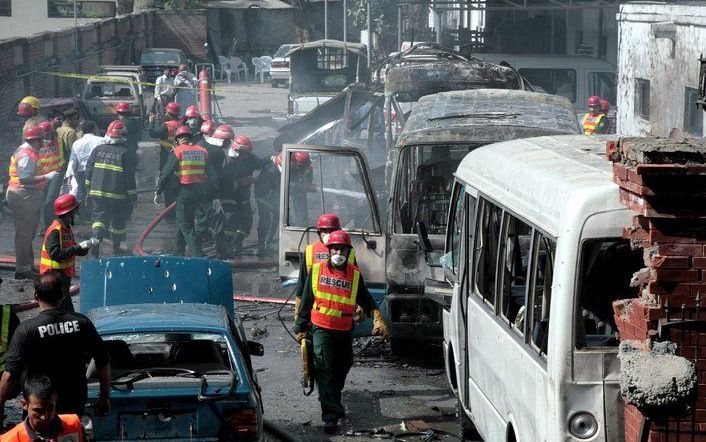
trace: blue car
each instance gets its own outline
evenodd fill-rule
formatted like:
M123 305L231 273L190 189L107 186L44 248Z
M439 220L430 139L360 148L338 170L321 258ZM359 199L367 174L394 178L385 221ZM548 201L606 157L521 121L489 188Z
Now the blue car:
M173 440L214 441L219 440L258 441L263 437L263 411L259 388L250 357L263 354L262 344L247 341L241 321L233 309L231 268L228 263L197 258L157 257L118 257L84 262L81 269L81 304L103 338L111 358L111 412L103 417L93 416L91 409L98 396L99 386L94 367L89 365L89 404L83 419L89 438L96 441Z

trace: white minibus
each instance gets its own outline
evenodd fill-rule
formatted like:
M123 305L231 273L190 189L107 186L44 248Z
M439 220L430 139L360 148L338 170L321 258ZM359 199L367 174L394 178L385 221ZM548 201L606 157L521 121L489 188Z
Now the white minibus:
M633 213L620 204L618 187L613 182L612 164L604 158L606 137L572 136L549 136L501 142L475 149L466 155L456 171L443 258L445 280L425 285L430 297L445 302L443 312L444 354L449 383L457 396L462 427L467 436L477 430L486 441L622 441L624 430L622 401L619 386L618 338L611 301L635 296L635 289L628 287L631 275L643 266L641 251L634 251L621 236L623 227L630 224ZM416 228L427 252L430 247L421 224Z

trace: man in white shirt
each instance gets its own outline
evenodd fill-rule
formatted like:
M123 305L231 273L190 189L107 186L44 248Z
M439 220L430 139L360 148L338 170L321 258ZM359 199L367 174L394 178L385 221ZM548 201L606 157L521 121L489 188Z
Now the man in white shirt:
M174 100L181 106L181 112L179 117L183 119L187 108L192 105L196 105L196 98L195 89L198 81L194 74L189 71L187 64L182 64L178 67L179 71L176 75L173 81L174 85L178 87L176 91Z
M87 162L93 150L100 145L105 143L104 137L98 136L98 128L94 121L87 121L83 123L82 131L84 135L73 143L67 169L66 176L70 189L70 193L75 196L82 205L82 215L86 216L87 207L84 200L86 196L85 173Z
M170 68L165 68L162 75L157 78L154 93L154 100L152 110L152 112L164 115L164 107L174 99L175 90L173 86L174 82L172 76L172 72Z

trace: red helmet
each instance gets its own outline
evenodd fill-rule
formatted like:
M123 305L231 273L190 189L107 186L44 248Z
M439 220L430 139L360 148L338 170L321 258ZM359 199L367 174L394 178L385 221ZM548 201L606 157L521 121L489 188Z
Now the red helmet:
M113 120L109 125L106 132L106 136L112 138L124 138L128 136L128 129L122 121L118 120Z
M341 229L340 221L337 215L330 213L325 213L318 217L316 225L317 229Z
M44 134L44 131L38 126L33 126L28 128L24 131L23 138L25 140L35 140L43 138Z
M215 123L211 120L205 120L202 124L200 130L201 133L208 135L213 135L216 127L215 128Z
M326 245L328 247L335 245L342 245L351 246L351 240L349 235L346 231L342 230L336 230L329 235Z
M45 137L48 135L53 134L54 130L53 124L51 122L47 121L43 121L37 126L41 128L43 132Z
M36 110L34 109L30 103L25 102L21 102L18 106L17 115L21 117L30 117L36 114Z
M308 153L306 152L301 151L297 151L292 154L292 159L296 164L297 166L301 167L306 165L310 163L310 157Z
M196 105L191 105L186 109L185 116L187 118L193 118L200 117L200 114Z
M610 104L608 100L604 98L601 98L600 101L600 105L603 112L606 113L608 112L610 108Z
M282 167L282 161L283 151L281 151L275 156L274 161L275 165L279 168L281 169Z
M188 127L186 126L180 126L177 130L176 129L175 138L179 138L181 136L187 136L191 137L192 135Z
M165 109L168 114L176 115L180 114L180 109L181 111L180 105L176 102L171 102L167 104Z
M594 106L600 106L600 98L601 97L593 95L595 96L590 96L587 101L587 106L591 107Z
M71 194L64 194L55 199L54 204L55 215L57 216L65 214L70 212L79 206L79 203L75 196Z
M231 126L227 125L222 125L217 127L213 133L213 137L218 139L225 140L231 140L235 137L234 132Z
M116 111L119 113L130 113L131 111L131 105L127 102L119 102L116 106Z
M240 135L235 139L233 147L236 150L251 152L252 150L252 144L250 140L247 136L241 135Z

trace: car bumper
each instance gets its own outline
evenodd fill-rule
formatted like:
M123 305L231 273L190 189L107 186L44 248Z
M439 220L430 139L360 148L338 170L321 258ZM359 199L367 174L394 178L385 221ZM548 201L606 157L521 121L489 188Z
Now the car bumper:
M272 81L283 82L288 82L289 80L290 72L287 70L277 70L271 69L270 72L270 76Z

